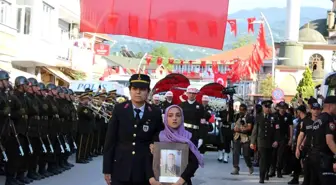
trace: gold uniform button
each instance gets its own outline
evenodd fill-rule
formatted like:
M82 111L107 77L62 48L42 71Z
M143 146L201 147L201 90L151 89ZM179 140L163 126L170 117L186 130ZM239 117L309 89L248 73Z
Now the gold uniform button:
M134 128L137 128L137 125L134 125Z
M133 137L136 137L136 134L133 134Z
M132 143L133 147L136 143L134 142Z
M135 151L134 152L133 150L132 155L135 155Z

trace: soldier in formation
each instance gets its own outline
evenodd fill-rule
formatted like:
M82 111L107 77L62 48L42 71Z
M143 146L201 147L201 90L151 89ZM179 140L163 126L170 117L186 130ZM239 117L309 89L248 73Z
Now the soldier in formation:
M103 127L107 127L106 123L97 118L97 123L93 122L95 114L92 119L87 116L83 118L83 115L93 110L75 106L75 99L74 92L70 89L52 84L47 85L40 83L34 78L27 78L20 76L15 79L13 88L9 81L10 75L4 71L0 71L0 116L1 122L0 149L2 153L1 158L5 164L6 185L19 185L28 184L35 180L43 179L55 175L59 174L73 167L68 161L69 156L74 153L83 158L76 158L76 162L88 162L90 154L101 154L103 149L102 146L105 139L102 135L104 135ZM76 135L81 133L87 137L85 144L82 144L80 149L77 149L78 137ZM84 105L87 92L79 97ZM85 145L87 146L85 153L78 155L79 151L83 151ZM81 129L87 124L90 130ZM84 122L78 122L79 117ZM98 127L92 127L94 123ZM92 146L88 146L90 140ZM114 99L110 95L110 100ZM90 135L92 139L89 139Z

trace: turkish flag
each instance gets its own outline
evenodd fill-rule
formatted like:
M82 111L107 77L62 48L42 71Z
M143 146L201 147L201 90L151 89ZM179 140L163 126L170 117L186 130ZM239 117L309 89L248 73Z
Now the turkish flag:
M225 74L220 74L218 73L214 75L214 82L217 83L218 83L224 86L225 88L227 85L227 75Z
M81 0L81 12L80 31L85 32L100 33L120 35L125 35L159 41L192 45L218 49L223 49L228 12L229 0L172 0L168 1L164 0L100 0L98 4L96 0Z

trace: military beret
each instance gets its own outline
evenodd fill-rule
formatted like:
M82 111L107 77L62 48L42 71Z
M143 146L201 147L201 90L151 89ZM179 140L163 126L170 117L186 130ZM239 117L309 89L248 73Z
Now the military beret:
M327 96L324 101L325 104L336 104L336 96Z
M134 76L133 74L129 80L130 85L131 87L142 88L149 88L150 86L150 77L148 75L142 74L134 74Z
M270 100L264 100L262 103L263 106L268 107L272 107L270 106L274 103Z

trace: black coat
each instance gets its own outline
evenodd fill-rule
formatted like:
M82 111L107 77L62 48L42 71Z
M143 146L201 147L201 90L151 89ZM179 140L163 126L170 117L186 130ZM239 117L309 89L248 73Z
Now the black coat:
M137 126L132 103L128 101L117 105L116 105L114 109L109 123L105 141L103 161L103 174L112 174L112 181L141 182L147 182L151 176L151 172L144 169L152 169L149 167L148 156L151 156L149 145L154 142L154 139L164 127L162 120L161 111L146 103L143 116L139 124Z

